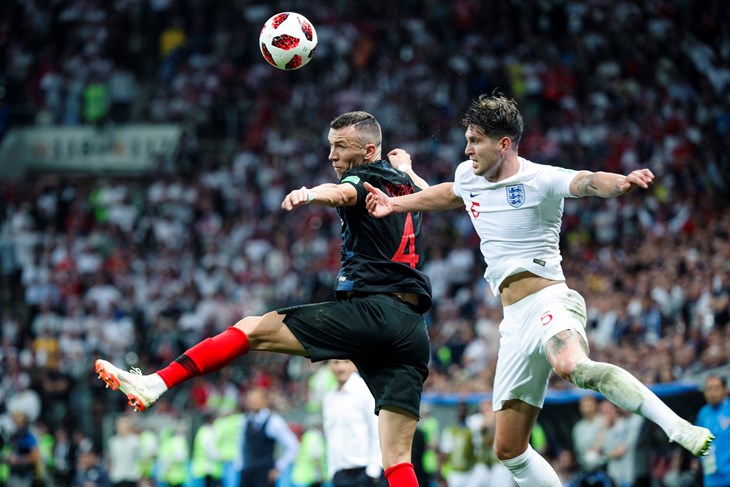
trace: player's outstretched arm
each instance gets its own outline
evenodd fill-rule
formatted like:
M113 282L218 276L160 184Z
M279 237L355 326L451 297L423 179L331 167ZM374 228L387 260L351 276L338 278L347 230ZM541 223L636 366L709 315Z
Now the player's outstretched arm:
M285 197L281 205L282 210L290 211L296 208L310 203L320 206L334 207L343 206L353 206L357 201L357 192L353 186L349 184L326 183L312 188L302 187L292 191Z
M427 188L419 192L407 195L395 197L390 197L379 189L374 187L369 183L365 181L364 186L369 192L366 198L366 208L373 217L380 218L393 213L405 213L415 211L435 211L463 207L464 201L453 193L453 183L442 183Z
M571 183L570 190L573 195L578 197L595 196L604 198L615 197L625 194L638 187L646 190L654 181L654 174L648 169L644 168L633 171L626 176L614 173L582 171L578 172Z
M369 182L364 182L364 187L370 192L366 197L366 207L370 215L377 218L381 218L394 213L392 202L392 199L385 194L382 190L374 187Z
M430 185L413 170L410 154L402 149L396 148L387 153L390 164L395 168L408 174L411 179L418 188L425 189Z

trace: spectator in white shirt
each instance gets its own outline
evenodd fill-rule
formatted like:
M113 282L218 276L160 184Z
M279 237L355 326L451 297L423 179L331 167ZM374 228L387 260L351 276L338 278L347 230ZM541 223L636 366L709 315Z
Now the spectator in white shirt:
M141 472L139 468L140 454L140 443L139 436L134 430L134 424L132 420L129 416L119 416L115 423L116 433L109 438L107 452L107 459L110 479L114 487L133 487L137 485L141 478Z
M377 417L375 413L375 401L365 382L357 372L356 366L349 360L330 360L329 364L337 380L337 388L326 393L323 399L323 419L324 431L327 447L328 476L332 479L333 487L364 487L382 484L382 458L378 438Z

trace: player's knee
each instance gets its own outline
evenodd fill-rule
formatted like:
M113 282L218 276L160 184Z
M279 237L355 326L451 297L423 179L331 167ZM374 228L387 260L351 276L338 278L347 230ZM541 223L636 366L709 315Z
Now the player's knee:
M588 359L588 353L587 346L584 341L583 337L573 330L565 330L550 339L545 346L545 353L551 365L555 372L565 379L571 381L571 377L578 363Z
M248 316L238 321L234 326L236 328L242 331L247 337L252 346L261 341L266 339L266 334L261 325L262 320L260 316Z
M261 351L271 351L302 356L306 355L306 351L303 346L294 335L286 326L283 320L285 316L275 311L271 311L261 316L249 316L242 319L233 326L245 333L248 338L250 350Z
M515 458L522 454L526 449L526 445L521 444L517 444L517 442L508 441L495 441L494 446L494 452L497 459L501 462Z
M565 355L560 355L550 360L552 366L555 372L563 378L572 382L571 378L579 361L585 357L577 357Z

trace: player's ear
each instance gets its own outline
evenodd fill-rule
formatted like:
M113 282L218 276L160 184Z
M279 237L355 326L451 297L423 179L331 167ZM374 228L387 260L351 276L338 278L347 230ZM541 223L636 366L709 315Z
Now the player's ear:
M505 151L506 151L510 150L512 143L511 139L509 137L505 136L500 139L499 143L500 147L500 150Z
M377 153L377 147L375 144L371 143L367 143L364 147L365 154L365 158L367 161L371 161L375 160L375 156Z

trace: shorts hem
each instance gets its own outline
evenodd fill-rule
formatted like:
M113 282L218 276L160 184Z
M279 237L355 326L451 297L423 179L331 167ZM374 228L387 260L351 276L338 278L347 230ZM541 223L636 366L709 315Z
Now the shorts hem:
M399 408L411 413L415 415L418 421L420 418L420 408L415 408L411 405L400 402L391 401L383 400L376 404L375 413L378 414L382 408L387 406Z
M282 321L287 328L292 333L299 343L304 349L306 353L304 357L314 363L330 359L329 357L312 355L311 350L316 348L307 343L305 334L299 329L297 325L301 325L305 323L292 316L278 312L284 316ZM289 326L293 321L296 326Z
M517 397L512 396L506 399L501 400L493 401L493 411L498 411L503 409L505 402L513 400L518 400L536 408L542 409L544 405L544 400L540 401L536 400L529 400L525 398Z
M562 332L568 330L572 330L579 334L583 339L586 345L589 346L588 338L585 331L585 327L576 317L574 322L566 321L564 325L556 327L553 329L551 328L548 333L543 333L541 338L542 352L545 353L545 347L550 339Z

